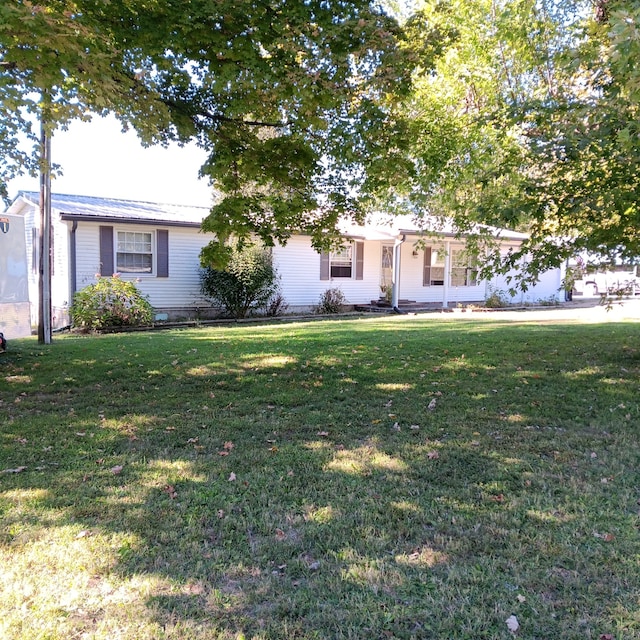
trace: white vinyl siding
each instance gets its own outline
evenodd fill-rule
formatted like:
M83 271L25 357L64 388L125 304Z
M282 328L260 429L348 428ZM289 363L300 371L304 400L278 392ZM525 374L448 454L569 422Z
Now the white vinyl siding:
M135 284L141 292L148 297L153 307L157 309L180 309L208 308L211 304L203 298L200 292L200 265L199 256L201 248L212 239L212 235L203 233L197 228L171 227L168 232L168 259L170 266L168 277L144 276ZM96 281L96 274L100 272L99 239L99 223L80 222L76 231L77 245L77 287L80 289ZM149 233L149 225L128 225L132 232ZM135 278L137 274L122 274L126 278ZM122 229L119 227L114 230L114 235ZM185 316L192 314L185 310Z
M276 245L273 249L274 264L281 278L281 292L291 310L310 307L317 304L322 293L328 289L338 287L342 290L349 304L360 304L367 303L379 297L380 271L380 243L376 241L362 241L362 279L350 278L339 278L335 280L321 279L321 254L312 248L309 236L292 236L286 246ZM355 260L354 269L358 268Z

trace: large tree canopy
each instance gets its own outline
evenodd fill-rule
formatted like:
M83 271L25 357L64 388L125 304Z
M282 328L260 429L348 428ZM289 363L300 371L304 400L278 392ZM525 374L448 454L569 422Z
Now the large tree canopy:
M409 86L411 68L418 59L434 53L422 43L416 47L405 40L397 23L375 2L364 0L52 0L5 0L0 6L0 104L1 186L20 169L34 169L33 159L21 152L15 142L19 132L35 138L30 125L35 113L53 128L93 113L114 112L124 125L134 127L145 144L194 140L210 153L204 169L222 196L203 226L224 241L231 234L242 237L257 233L265 242L285 241L293 231L307 231L319 246L335 235L336 221L340 215L361 216L358 195L365 181L383 173L396 146L389 142L398 127L393 107ZM222 244L210 248L206 258L217 261Z
M401 205L406 209L452 217L461 233L491 225L529 230L532 239L501 264L506 269L526 255L532 275L578 251L630 257L640 255L640 211L635 197L640 187L638 108L640 101L640 72L635 62L640 52L640 0L425 0L402 27L375 2L348 0L5 0L0 6L0 192L17 172L37 169L37 162L16 143L21 133L37 139L30 128L35 114L53 129L94 113L114 112L125 127L134 127L145 144L194 140L210 154L203 170L221 196L202 226L220 239L205 252L205 260L219 265L225 258L224 242L232 233L240 238L257 235L266 243L283 242L294 232L308 232L318 248L334 239L339 217L363 218L366 206ZM500 256L480 238L477 248L496 260Z
M640 255L640 212L636 196L640 192L638 107L640 100L640 73L635 63L640 47L640 2L623 0L454 0L447 3L425 1L419 13L426 24L450 35L435 68L417 76L413 95L405 104L405 115L412 123L408 137L410 163L394 183L393 191L386 193L387 201L401 202L416 211L452 217L461 232L471 232L489 225L527 230L532 239L506 258L487 238L478 238L478 251L488 257L486 266L505 270L526 259L531 277L579 252L629 258Z

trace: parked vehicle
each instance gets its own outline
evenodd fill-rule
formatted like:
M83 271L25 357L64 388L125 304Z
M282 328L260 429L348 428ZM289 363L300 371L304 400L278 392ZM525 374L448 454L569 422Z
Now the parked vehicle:
M598 271L591 273L585 273L580 279L576 279L574 283L574 291L576 295L581 295L585 297L592 297L604 295L640 295L640 279L637 274L637 267L631 267L628 264L612 270Z

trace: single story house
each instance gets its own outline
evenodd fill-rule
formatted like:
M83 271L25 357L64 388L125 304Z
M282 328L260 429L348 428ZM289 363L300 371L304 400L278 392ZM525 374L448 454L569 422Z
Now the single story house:
M156 312L172 319L211 316L214 311L200 292L199 253L212 237L200 231L201 220L210 212L207 207L171 205L103 198L52 194L52 288L53 329L69 324L69 308L75 292L96 281L96 277L120 273L122 278L136 278L140 291L148 297ZM281 292L291 312L307 311L317 304L322 293L329 288L340 287L350 305L365 305L387 296L395 307L408 301L445 307L459 303L482 302L492 290L508 290L504 277L486 281L480 280L465 253L465 244L450 230L441 230L437 238L426 237L406 218L396 218L392 224L344 227L345 245L338 251L319 253L312 247L310 238L301 234L292 237L286 245L273 247L273 260L281 278ZM7 214L24 220L32 324L36 324L38 315L38 251L40 234L39 193L21 191L7 210ZM529 302L558 296L562 278L561 270L553 269L543 275L538 284L513 301ZM526 237L521 233L500 231L500 240L506 250L517 245Z

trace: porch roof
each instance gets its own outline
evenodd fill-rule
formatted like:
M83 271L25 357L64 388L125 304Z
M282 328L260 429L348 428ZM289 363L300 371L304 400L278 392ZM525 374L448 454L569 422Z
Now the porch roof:
M435 235L451 238L469 236L469 233L458 234L450 220L442 220L433 216L416 217L408 215L394 216L381 216L373 217L367 225L355 225L345 224L341 229L345 236L353 238L361 238L367 240L393 241L404 236L412 236ZM483 228L496 238L507 240L521 241L528 238L527 234L515 231L486 226Z

